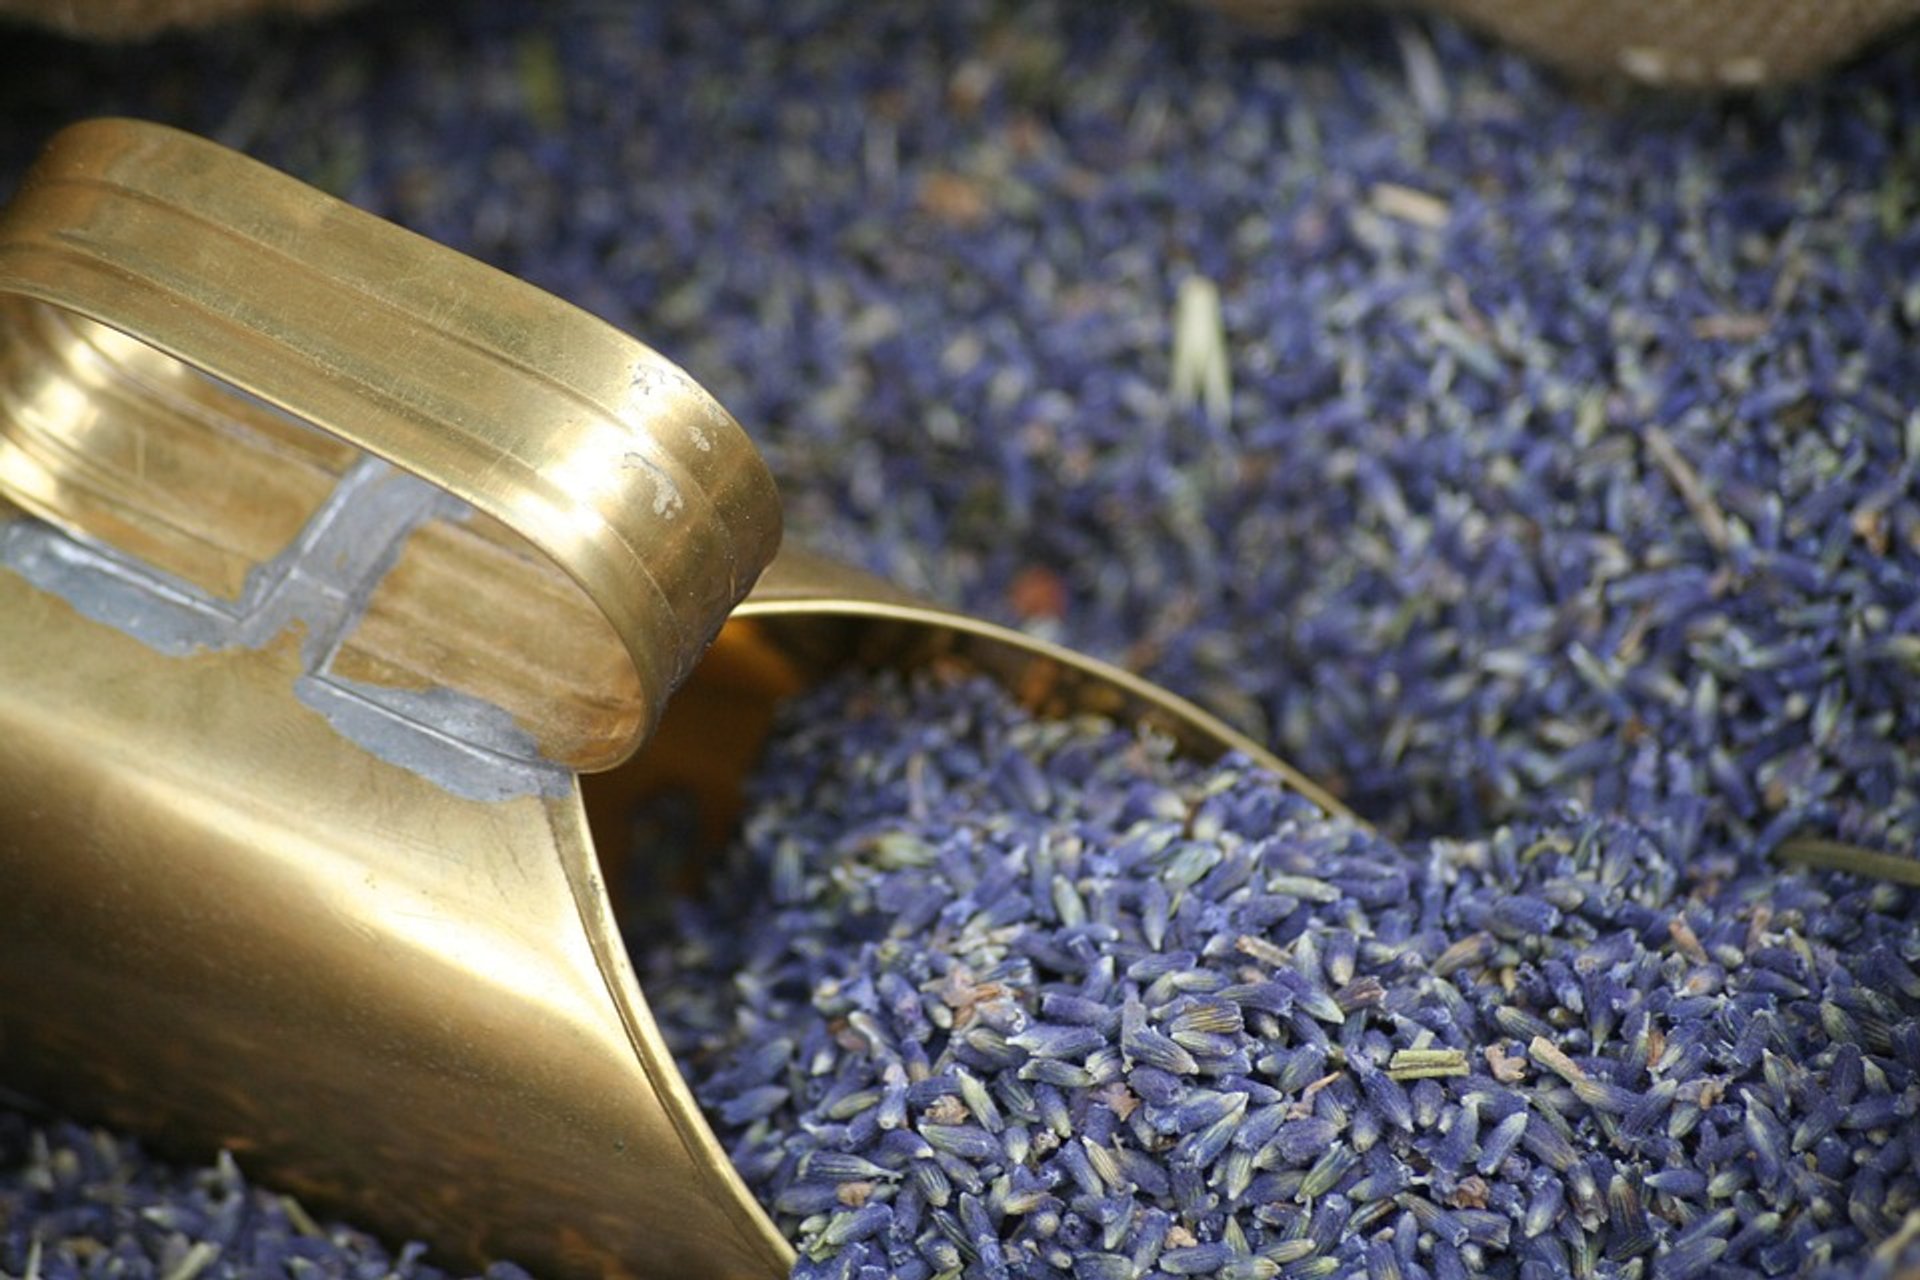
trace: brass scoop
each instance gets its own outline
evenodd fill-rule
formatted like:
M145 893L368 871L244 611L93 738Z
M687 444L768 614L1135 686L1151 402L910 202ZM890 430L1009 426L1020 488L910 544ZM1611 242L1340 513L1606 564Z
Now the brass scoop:
M92 121L58 135L0 219L0 1084L198 1154L225 1143L259 1176L386 1233L427 1239L454 1265L507 1256L553 1276L778 1277L793 1255L731 1167L660 1041L609 902L601 853L624 845L627 805L649 787L693 787L717 832L779 697L838 665L958 659L990 671L1041 709L1091 708L1157 723L1195 752L1245 751L1332 809L1333 800L1191 703L1080 654L914 600L875 580L779 545L779 506L770 476L742 431L703 390L655 353L567 305L204 140L138 121Z

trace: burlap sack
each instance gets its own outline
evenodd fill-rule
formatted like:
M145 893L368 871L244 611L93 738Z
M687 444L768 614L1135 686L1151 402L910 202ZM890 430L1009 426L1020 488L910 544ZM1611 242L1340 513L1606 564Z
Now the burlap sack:
M1572 73L1587 76L1621 74L1648 83L1696 87L1746 87L1802 78L1833 66L1891 28L1920 13L1920 0L1422 0L1423 7L1464 20ZM1250 22L1285 25L1328 5L1327 0L1201 0Z
M203 25L252 13L273 11L312 15L338 8L345 0L0 0L0 18L27 19L67 34L104 39L143 38L174 27Z
M1920 0L1426 0L1427 7L1464 19L1578 75L1620 74L1651 83L1691 86L1742 87L1803 77L1831 66L1886 30L1920 11ZM269 10L311 14L338 7L344 0L0 0L0 16L24 17L72 34L104 38L138 38L169 27L202 24L247 13ZM1198 0L1255 23L1286 23L1336 0Z

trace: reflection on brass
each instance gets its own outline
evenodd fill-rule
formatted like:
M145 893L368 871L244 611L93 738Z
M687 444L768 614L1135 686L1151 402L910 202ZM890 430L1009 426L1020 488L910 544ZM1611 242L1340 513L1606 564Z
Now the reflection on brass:
M688 788L717 840L780 699L840 665L963 662L992 673L1044 714L1088 709L1153 722L1202 754L1234 749L1285 768L1190 704L1074 653L916 601L875 580L777 544L779 507L761 459L717 404L654 353L553 299L201 140L123 120L63 133L0 218L0 1084L202 1157L224 1142L253 1174L396 1237L424 1238L455 1266L507 1256L554 1277L776 1278L793 1256L727 1161L661 1043L603 884L624 856L632 798L666 784ZM698 663L693 679L641 756L669 690Z
M194 485L175 494L178 507L200 511L211 487L205 463L168 431L201 425L217 440L247 433L262 401L417 475L505 526L578 583L628 651L646 711L629 730L566 762L582 769L608 768L629 754L779 542L778 500L764 464L727 413L683 373L648 348L530 286L464 258L214 144L163 127L130 121L93 121L59 134L0 220L0 293L13 295L5 321L24 351L11 359L0 444L0 487L30 512L115 545L200 585L231 590L236 572L260 562L297 510L245 485L245 459L235 456L230 509L209 529L174 511L128 516L124 494L170 479ZM104 374L99 326L43 314L49 306L126 333L153 350ZM215 376L222 387L173 368L166 356ZM255 427L248 448L265 451L273 442Z
M0 399L6 423L0 454L0 475L19 501L58 511L72 524L223 600L239 596L249 572L285 549L357 455L351 445L295 426L270 407L241 399L200 372L101 324L18 297L0 297L0 319L10 340L0 354ZM209 431L208 422L230 421L231 431Z
M0 1081L80 1113L155 1135L196 1156L229 1142L254 1172L391 1233L429 1238L450 1261L518 1257L558 1275L772 1275L786 1254L702 1126L652 1028L607 906L571 770L615 765L649 734L658 709L776 549L780 514L770 475L740 430L700 388L647 348L552 298L206 142L151 125L107 120L61 134L0 218L0 496L0 837Z
M1085 713L1152 727L1203 760L1236 751L1285 778L1291 786L1331 812L1352 815L1332 795L1261 746L1197 706L1120 668L1032 636L919 600L882 580L804 550L784 549L723 631L717 646L672 701L656 736L631 767L585 780L587 806L606 858L612 858L632 806L655 793L678 792L695 800L702 844L712 846L729 834L742 804L742 785L758 757L780 699L846 667L912 669L946 663L989 674L1036 714L1054 717Z

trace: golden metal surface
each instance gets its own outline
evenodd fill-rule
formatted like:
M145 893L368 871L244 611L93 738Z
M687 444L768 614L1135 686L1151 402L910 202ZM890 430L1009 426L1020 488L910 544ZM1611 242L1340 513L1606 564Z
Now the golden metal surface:
M731 618L714 649L677 694L654 737L633 765L582 781L604 861L617 856L612 836L641 795L675 789L696 800L703 841L711 846L730 834L741 804L744 782L757 761L778 701L846 667L908 669L943 664L984 672L1008 689L1031 711L1048 717L1091 712L1119 723L1147 725L1173 739L1183 751L1206 760L1236 752L1274 772L1329 812L1354 817L1339 800L1271 752L1185 698L1099 659L918 598L883 580L799 547L785 546Z
M157 473L189 472L195 459L167 445L163 420L206 410L236 418L250 397L419 476L507 527L574 579L613 626L632 662L646 713L622 732L586 742L568 763L583 769L610 768L645 739L653 717L779 544L778 499L765 465L720 405L658 353L539 290L387 223L213 143L153 124L109 120L74 125L54 139L0 220L0 292L16 298L5 321L16 335L0 453L0 484L26 509L169 567L168 548L207 550L192 516L130 528L118 500ZM285 535L297 507L246 491L234 472L235 499L217 525L232 537L197 580L219 589ZM98 328L33 314L47 305L120 331L152 350L133 363L98 358ZM224 387L170 368L160 353L213 375ZM204 510L198 485L180 496L189 511Z
M152 1135L198 1159L225 1142L253 1174L396 1237L423 1237L459 1264L512 1256L555 1276L773 1277L786 1259L699 1119L653 1030L610 911L576 796L470 802L358 748L290 696L297 646L169 658L7 575L0 577L0 1000L0 1080L81 1114Z
M727 1161L662 1045L604 886L637 794L667 783L694 787L717 837L779 699L840 664L963 661L992 672L1043 713L1085 708L1156 721L1194 751L1241 750L1311 785L1192 705L1084 656L914 600L875 580L799 551L783 551L737 611L641 756L582 785L578 770L619 760L654 728L656 707L772 553L778 522L764 468L730 421L647 350L547 297L200 141L150 126L107 121L64 133L0 221L0 1083L203 1157L224 1142L254 1175L463 1266L508 1256L556 1277L779 1277L792 1255ZM431 483L404 482L363 449Z
M770 1276L786 1254L713 1143L652 1029L609 909L569 768L605 767L629 755L778 543L778 501L762 461L718 405L656 354L569 306L206 142L148 124L97 121L60 134L0 220L0 706L0 1080L203 1155L214 1142L233 1144L254 1171L395 1234L429 1238L451 1260L520 1256L559 1275ZM415 732L425 756L389 760L345 735L314 701L323 686ZM544 773L472 739L473 709L500 708ZM458 795L437 775L440 748L460 765L504 780L493 799ZM393 700L452 689L456 715ZM433 486L399 484L363 456L373 453Z
M1174 738L1186 750L1205 759L1236 751L1287 779L1288 784L1330 812L1352 816L1336 798L1265 748L1188 700L1123 669L1068 648L913 597L882 580L797 547L778 555L733 618L757 620L790 655L811 654L814 669L854 661L894 667L951 655L989 672L1044 713L1093 712L1121 722L1145 723Z

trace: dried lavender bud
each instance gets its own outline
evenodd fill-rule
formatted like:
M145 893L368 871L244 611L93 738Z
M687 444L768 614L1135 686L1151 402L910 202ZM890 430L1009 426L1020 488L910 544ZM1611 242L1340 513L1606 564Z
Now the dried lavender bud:
M1698 1274L1765 1246L1758 1223L1819 1226L1823 1259L1856 1258L1895 1229L1880 1205L1909 1170L1905 1131L1920 1085L1889 1047L1920 1009L1900 988L1864 997L1860 980L1880 948L1920 951L1906 899L1793 876L1721 877L1692 891L1685 932L1667 928L1672 869L1639 829L1572 813L1480 841L1401 847L1320 814L1238 760L1207 769L1175 759L1163 745L1094 720L1036 723L982 681L885 678L825 686L787 710L714 908L687 907L683 942L640 957L660 1020L740 1167L814 1265L937 1275L954 1254L1023 1280L1055 1274L1086 1249L1088 1275L1147 1265L1174 1275L1453 1267L1498 1276L1533 1268L1648 1266L1657 1274ZM1547 882L1604 885L1526 935L1527 963L1509 969L1481 929L1499 904L1538 900ZM1075 880L1102 904L1097 928L1029 892L1031 855L1072 841ZM1785 947L1827 1000L1779 1001L1758 956ZM1353 939L1345 990L1372 993L1348 1011L1319 1011L1335 929ZM1754 904L1784 898L1826 911L1820 943ZM1835 1173L1815 1174L1790 1149L1802 1124L1810 1147L1846 1132ZM897 1087L907 1128L828 1119L864 1099L875 1112ZM1008 752L1021 754L1035 804L1000 794ZM1593 1039L1576 1011L1620 1008L1622 1035ZM903 838L925 843L931 855L902 862L878 852ZM918 1084L885 1083L903 1054L925 1065ZM1706 996L1682 935L1720 971ZM1306 872L1335 892L1270 895ZM932 918L902 922L896 903L938 901ZM935 800L913 801L894 781L912 774ZM928 1000L956 1010L948 1026L921 1014ZM1405 896L1374 899L1384 868ZM776 1112L760 1112L769 1087L789 1095ZM837 1201L842 1177L860 1188L855 1206ZM1171 877L1168 911L1147 919ZM1867 1036L1857 1008L1889 1029ZM798 896L770 892L777 873Z
M397 1280L442 1280L446 1273L424 1261L426 1246L413 1243L392 1252L361 1231L313 1219L297 1200L250 1185L232 1158L223 1152L211 1167L199 1170L173 1169L147 1158L136 1143L65 1124L36 1128L14 1113L0 1112L0 1254L0 1272L46 1280L84 1280L104 1274L102 1267L127 1280L257 1280L260 1276L393 1277ZM486 1280L529 1280L525 1272L510 1263L497 1263L485 1272Z

